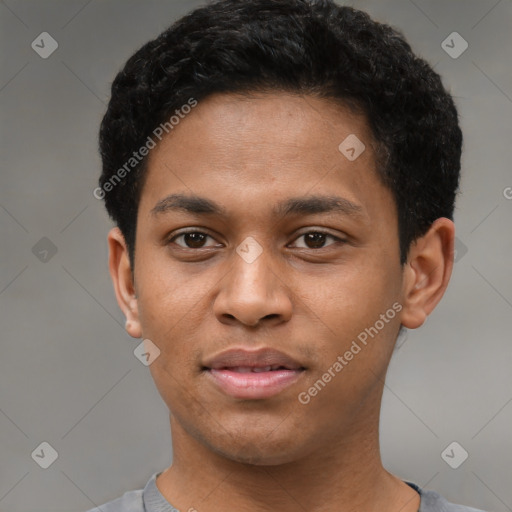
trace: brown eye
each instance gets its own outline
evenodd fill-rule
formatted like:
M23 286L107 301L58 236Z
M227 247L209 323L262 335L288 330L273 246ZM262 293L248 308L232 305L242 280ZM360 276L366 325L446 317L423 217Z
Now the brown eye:
M307 233L304 239L307 246L311 248L319 248L324 246L327 235L326 235L322 233Z
M329 239L333 240L335 242L341 242L343 241L327 233L316 231L312 231L310 232L304 233L297 238L297 240L304 239L304 245L295 245L295 247L302 248L315 249L319 249L325 247L326 245L326 240ZM328 245L333 245L332 244L327 244Z
M201 232L186 232L178 235L171 239L170 242L175 242L179 246L183 248L197 249L205 247L205 242L209 238L213 240L213 238L206 234ZM179 243L176 241L181 239L183 243ZM206 246L207 247L212 247L211 246Z

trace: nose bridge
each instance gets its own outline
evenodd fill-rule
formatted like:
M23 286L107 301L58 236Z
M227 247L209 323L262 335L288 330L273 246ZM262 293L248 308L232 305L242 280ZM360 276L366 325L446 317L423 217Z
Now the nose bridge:
M231 269L223 281L221 289L215 304L216 315L220 318L234 318L248 325L256 325L262 318L279 316L282 320L288 318L291 312L291 303L286 288L279 278L272 260L272 251L251 240L246 239L232 254Z
M265 300L269 299L272 294L274 285L275 275L273 271L269 247L264 248L252 239L246 240L237 248L233 257L231 274L233 279L229 291L233 296L237 296L237 301L247 302L254 301Z
M233 267L233 271L235 275L235 280L240 291L246 289L253 292L255 295L260 293L267 294L269 293L268 287L272 285L272 280L268 278L271 275L275 277L275 275L272 271L271 261L268 259L268 249L252 260L246 260L238 254L234 258Z

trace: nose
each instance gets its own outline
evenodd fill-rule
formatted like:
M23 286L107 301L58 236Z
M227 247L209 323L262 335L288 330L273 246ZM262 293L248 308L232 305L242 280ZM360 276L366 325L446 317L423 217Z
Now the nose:
M268 326L288 321L291 317L292 312L291 289L272 267L272 263L269 251L265 250L256 260L249 263L242 258L234 251L233 256L233 263L230 270L221 282L221 288L216 298L213 306L215 315L220 322L227 324L241 323L247 326L254 327L261 323Z

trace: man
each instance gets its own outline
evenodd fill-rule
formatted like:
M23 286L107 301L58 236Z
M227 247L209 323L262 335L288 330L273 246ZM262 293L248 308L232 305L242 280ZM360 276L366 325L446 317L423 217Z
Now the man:
M170 412L173 452L172 466L152 476L143 490L133 491L101 507L102 512L227 511L397 512L474 511L390 474L382 465L379 446L379 417L385 375L400 329L420 327L444 294L452 271L454 234L453 211L459 178L462 137L453 100L429 65L414 55L402 36L388 26L374 22L365 13L324 0L224 0L193 11L131 57L112 85L112 96L99 133L104 168L95 196L103 198L116 226L109 234L110 272L129 335L144 339L145 355L157 387Z

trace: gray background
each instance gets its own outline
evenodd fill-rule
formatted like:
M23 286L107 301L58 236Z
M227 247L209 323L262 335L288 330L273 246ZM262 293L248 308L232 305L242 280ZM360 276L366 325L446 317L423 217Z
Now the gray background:
M1 350L0 363L0 511L5 512L83 511L145 484L151 474L170 465L171 449L167 409L154 387L149 371L133 355L137 343L123 331L124 319L116 304L107 269L106 235L110 225L101 203L92 196L100 166L97 150L97 133L114 75L132 52L200 2L190 1L7 1L0 3L2 50L1 100L0 275ZM512 510L512 350L510 330L512 315L511 228L512 196L511 148L512 104L511 50L512 0L468 1L370 1L351 2L379 19L401 29L417 52L433 63L456 98L465 137L462 188L456 215L458 254L451 285L443 301L421 329L409 332L391 362L383 403L381 436L384 464L394 474L441 493L451 501L500 512ZM42 31L50 32L60 46L48 59L42 59L30 46ZM440 453L455 440L470 454L458 470L447 466ZM441 42L456 30L470 45L456 60L443 51ZM47 469L42 469L30 455L45 440L58 452L58 459ZM46 236L58 250L53 256L47 241Z

